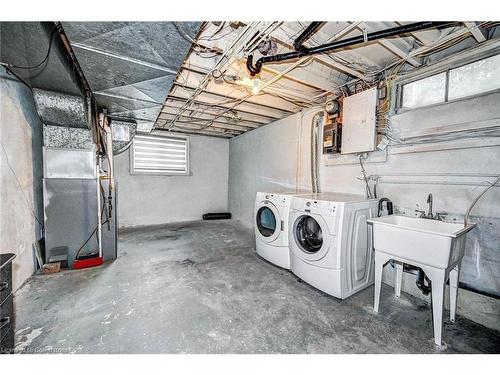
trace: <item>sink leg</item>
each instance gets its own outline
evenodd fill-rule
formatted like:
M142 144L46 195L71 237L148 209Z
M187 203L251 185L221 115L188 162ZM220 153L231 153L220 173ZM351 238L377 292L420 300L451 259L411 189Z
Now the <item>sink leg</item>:
M426 272L431 281L432 307L433 320L434 332L434 339L436 346L441 347L442 343L442 320L444 299L445 279L445 270L440 271L436 271L431 274Z
M386 257L379 253L380 252L375 251L375 286L374 307L374 311L378 313L379 307L380 295L382 279L383 269L385 263L387 262Z
M403 264L398 262L395 262L394 265L396 270L395 287L395 295L398 299L400 296L402 284L403 268Z
M453 269L451 270L449 275L450 295L450 321L453 322L455 321L457 302L458 292L458 288L460 269L460 265L458 265Z

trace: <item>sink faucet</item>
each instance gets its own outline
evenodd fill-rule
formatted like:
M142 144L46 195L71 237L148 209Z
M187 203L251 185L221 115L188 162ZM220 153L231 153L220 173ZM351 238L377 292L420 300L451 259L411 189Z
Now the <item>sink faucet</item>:
M420 213L420 218L423 218L436 220L443 221L444 217L448 214L444 212L437 212L434 216L433 211L433 198L432 193L429 193L427 200L428 206L428 211L426 214L425 210L414 210L419 213Z
M431 218L430 219L434 218L432 210L433 200L432 192L431 194L430 192L427 199L427 202L429 206L428 211L427 218Z

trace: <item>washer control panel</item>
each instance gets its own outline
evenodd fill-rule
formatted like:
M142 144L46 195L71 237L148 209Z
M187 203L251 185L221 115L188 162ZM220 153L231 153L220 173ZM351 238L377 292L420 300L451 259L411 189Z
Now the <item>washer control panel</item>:
M338 209L337 208L337 203L335 202L322 201L314 200L305 200L302 208L306 211L311 212L325 212L329 214L335 214Z

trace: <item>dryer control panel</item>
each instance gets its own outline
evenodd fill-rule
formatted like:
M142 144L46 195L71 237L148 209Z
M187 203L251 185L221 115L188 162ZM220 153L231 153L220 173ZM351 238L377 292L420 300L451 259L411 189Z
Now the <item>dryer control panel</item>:
M286 205L290 203L292 196L288 195L272 194L266 194L264 198L265 198L265 200L269 201L275 204L282 205Z

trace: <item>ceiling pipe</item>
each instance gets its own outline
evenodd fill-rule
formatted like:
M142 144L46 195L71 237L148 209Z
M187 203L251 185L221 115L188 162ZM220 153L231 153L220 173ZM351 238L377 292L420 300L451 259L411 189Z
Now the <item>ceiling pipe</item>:
M338 41L333 42L310 48L303 48L297 51L271 56L265 56L258 59L254 67L253 62L253 55L249 55L247 59L247 68L252 76L256 75L261 71L263 64L281 62L289 60L293 60L301 57L333 52L333 51L356 45L362 45L368 42L376 40L434 28L447 27L458 23L456 22L435 22L428 21L409 24L374 32L361 35Z
M303 43L309 39L323 24L324 22L319 21L315 21L310 23L307 27L295 40L293 44L294 50L298 51L304 48Z

